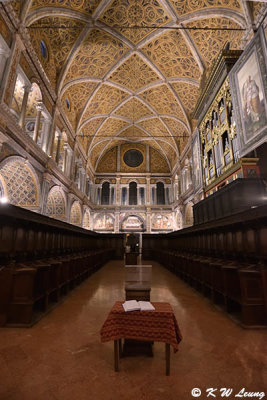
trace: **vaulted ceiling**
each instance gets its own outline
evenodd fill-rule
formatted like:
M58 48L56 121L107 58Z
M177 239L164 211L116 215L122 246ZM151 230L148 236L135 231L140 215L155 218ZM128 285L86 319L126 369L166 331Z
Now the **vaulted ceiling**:
M59 0L27 0L27 11L25 24L28 28L32 43L46 74L58 97L75 134L79 137L94 167L106 150L119 143L130 142L144 142L161 151L172 169L192 131L191 114L198 99L201 76L208 69L228 41L231 49L241 48L241 39L245 32L239 28L248 28L251 16L263 3L251 2L252 7L248 11L248 2L241 0ZM42 56L40 44L41 39L47 48L48 53L47 57ZM207 28L221 28L222 30L205 30ZM223 30L232 28L237 30Z

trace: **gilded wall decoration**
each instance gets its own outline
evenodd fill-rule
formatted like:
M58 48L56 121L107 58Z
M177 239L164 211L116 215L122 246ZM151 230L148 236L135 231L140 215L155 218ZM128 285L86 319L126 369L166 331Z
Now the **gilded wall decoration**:
M12 41L12 34L9 29L6 23L0 13L0 30L1 34L10 48Z
M31 36L31 42L36 53L53 87L55 88L60 73L63 65L67 58L75 42L79 36L85 24L77 20L61 17L47 17L41 19L34 23L34 26L40 27L40 29L28 29ZM41 40L44 40L48 53L46 58L43 57L41 51ZM54 29L48 27L59 26L61 28ZM46 28L42 28L42 26L46 26Z
M117 170L117 147L115 147L106 153L105 153L100 160L97 167L96 172L100 173L107 172L105 173L116 172Z
M132 98L129 100L118 109L114 114L120 116L125 117L131 120L136 121L141 118L145 116L147 116L151 114L151 110L139 100L136 98Z
M201 30L201 29L210 27L211 28L236 28L240 30L241 26L231 20L224 18L211 18L207 19L199 20L188 24L185 26L200 28L200 30L191 30L190 33L200 53L202 58L207 66L210 67L213 62L218 56L219 52L223 49L227 42L231 43L230 44L230 49L232 50L241 48L241 39L244 34L244 31L208 30Z
M20 65L28 78L30 81L34 76L34 74L31 67L25 57L23 53L22 54L20 60Z
M101 118L96 118L92 119L89 121L84 125L79 133L79 134L83 133L83 137L87 139L87 144L90 145L93 139L93 134L94 136L95 132L99 127L102 122L103 122L104 118L103 117Z
M108 118L103 124L97 133L93 140L93 144L97 143L97 142L105 140L105 141L109 140L109 136L111 140L113 138L112 137L116 136L117 132L124 128L127 124L128 123L124 121L119 119L112 118ZM103 143L107 145L107 142Z
M31 10L33 10L44 7L44 6L48 7L52 7L52 6L65 8L81 12L82 13L88 15L92 15L92 14L99 4L100 0L63 0L32 0Z
M82 122L88 118L94 116L98 114L107 114L111 112L115 107L129 95L124 91L114 87L104 84L103 84L90 100L90 101L83 116Z
M24 163L26 162L16 160L8 162L1 168L0 172L5 181L4 185L6 188L9 201L13 204L18 206L25 207L38 206L38 193L37 184L34 176L29 167Z
M76 54L68 71L65 81L67 82L72 79L85 76L101 78L104 76L111 66L115 64L129 49L124 43L109 34L98 29L93 29L88 35L81 45L78 52Z
M200 70L191 52L181 34L177 31L170 31L163 33L155 39L150 42L143 47L142 50L155 64L164 75L169 78L174 77L185 77L197 79L200 79Z
M121 65L117 68L109 78L112 81L122 85L128 88L133 91L135 91L150 83L154 82L160 79L160 78L140 57L136 54L134 54L129 58Z
M131 126L123 131L118 137L126 137L133 140L138 140L138 138L146 137L148 136L147 133L146 133L137 127L135 126Z
M159 143L161 148L165 153L168 158L170 163L173 168L174 166L177 161L177 151L176 151L167 143L162 140L161 139Z
M137 3L136 0L129 0L125 1L115 0L105 11L100 20L112 27L127 38L134 43L137 43L154 30L153 28L149 29L127 29L127 27L137 25L141 27L144 26L161 26L172 20L159 2L156 0L139 0Z
M164 121L167 125L171 131L175 139L176 143L178 147L179 148L181 141L183 141L187 142L189 134L188 133L186 129L181 123L177 123L177 121L171 118L163 118Z
M170 170L168 165L165 159L158 151L150 147L150 172L153 173L170 173Z
M266 3L264 6L264 2L262 2L250 1L249 3L251 7L253 19L254 21L256 20L259 13L263 7L267 8L267 7Z
M60 219L65 219L66 212L64 196L63 196L62 192L58 186L55 186L49 191L46 206L46 214L51 217L53 218Z
M146 155L145 151L146 149L144 145L140 144L134 144L129 143L121 145L121 156L120 163L121 167L120 171L123 172L145 172L146 170ZM139 166L135 167L131 167L127 165L124 161L124 156L127 151L132 149L135 149L140 151L141 152L143 156L143 160L141 164Z
M184 115L174 95L167 85L163 84L146 90L140 94L140 97L147 101L159 114L165 114L172 115L184 121L185 121Z
M240 2L240 0L199 0L195 1L189 0L170 0L178 14L178 16L182 16L182 15L201 10L205 9L220 8L220 7L227 8L238 11L242 10Z
M93 82L84 82L82 83L74 84L67 89L64 93L61 99L61 103L66 115L68 118L74 130L76 131L78 118L89 97L90 97L97 84ZM67 100L69 103L69 109L67 104Z
M21 0L13 0L10 2L14 11L18 18L20 17L21 5Z
M80 225L82 221L81 207L78 201L74 201L74 203L72 205L70 213L70 223L77 225Z
M188 115L190 115L193 111L197 102L200 92L199 88L194 85L188 83L182 82L174 82L176 83L172 83L172 85L174 89L182 103L184 108Z
M155 137L159 136L161 137L163 136L170 140L172 143L173 141L173 140L170 136L170 134L166 128L161 121L157 118L152 118L150 119L149 119L139 122L139 126L143 127L146 130L152 134L154 138Z

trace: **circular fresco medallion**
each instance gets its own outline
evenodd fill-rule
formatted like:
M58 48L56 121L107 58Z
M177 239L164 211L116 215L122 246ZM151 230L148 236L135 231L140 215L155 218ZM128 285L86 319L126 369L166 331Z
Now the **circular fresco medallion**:
M143 160L143 156L142 154L139 150L135 149L131 149L131 150L126 151L123 157L123 159L126 165L130 167L137 167L142 164Z

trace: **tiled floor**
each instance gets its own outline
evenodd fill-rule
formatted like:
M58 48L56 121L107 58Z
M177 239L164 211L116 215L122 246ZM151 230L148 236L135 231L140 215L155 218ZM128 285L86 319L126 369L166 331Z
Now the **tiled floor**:
M55 309L31 329L0 328L0 400L153 400L183 400L192 399L191 390L199 387L202 391L201 399L214 398L214 396L207 397L206 388L218 388L213 394L221 398L219 389L232 387L233 391L229 399L236 399L235 395L243 388L250 392L267 392L267 330L245 330L238 326L225 314L216 308L205 298L157 264L153 262L153 271L151 301L166 301L171 303L183 335L179 352L171 355L171 377L165 377L164 344L154 343L154 358L139 357L122 359L119 374L113 371L113 342L101 344L99 332L109 310L115 301L124 299L123 266L122 261L112 261L77 288Z

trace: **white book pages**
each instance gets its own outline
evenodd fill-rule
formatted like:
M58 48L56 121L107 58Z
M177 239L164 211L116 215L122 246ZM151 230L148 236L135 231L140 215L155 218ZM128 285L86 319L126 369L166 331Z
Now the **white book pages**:
M138 302L135 300L129 300L122 304L123 308L124 308L125 312L131 311L135 311L140 310L140 306Z
M146 301L141 301L137 302L139 303L141 311L150 311L155 310L155 308L150 302Z

